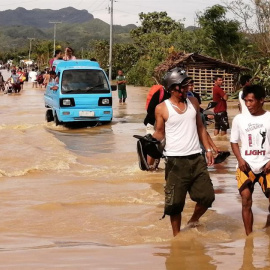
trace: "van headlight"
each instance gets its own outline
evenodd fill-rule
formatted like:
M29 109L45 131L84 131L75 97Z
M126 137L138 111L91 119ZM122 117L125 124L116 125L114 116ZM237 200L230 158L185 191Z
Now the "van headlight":
M60 107L70 107L75 106L75 102L73 98L61 98L60 101Z
M64 99L63 102L63 106L70 106L71 104L71 103L70 99Z
M112 98L110 97L103 97L105 98L100 97L98 103L99 106L111 106L112 104Z
M106 99L102 99L102 104L105 105L109 105L110 102L108 98L104 98Z

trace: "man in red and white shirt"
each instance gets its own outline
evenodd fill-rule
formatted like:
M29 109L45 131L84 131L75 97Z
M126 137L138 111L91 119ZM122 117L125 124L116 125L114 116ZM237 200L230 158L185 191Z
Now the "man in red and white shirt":
M247 236L252 232L253 226L252 199L252 194L254 190L254 186L257 181L260 185L263 192L269 201L269 212L265 226L266 227L270 227L270 112L264 110L263 107L265 96L265 89L259 85L251 85L244 87L243 94L245 105L249 111L249 114L239 114L233 119L230 140L232 149L238 161L238 166L236 176L238 184L238 189L242 199L242 216ZM241 150L239 145L239 144L241 144Z

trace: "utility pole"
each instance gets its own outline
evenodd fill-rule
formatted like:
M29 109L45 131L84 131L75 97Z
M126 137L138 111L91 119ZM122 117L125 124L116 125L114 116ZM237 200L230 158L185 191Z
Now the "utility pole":
M29 52L29 60L31 60L31 52L32 44L32 40L35 40L35 38L26 38L29 39L30 43Z
M110 20L110 42L109 59L109 81L113 80L112 79L112 53L113 37L113 1L115 0L110 0L111 2L111 6L109 10L110 10L111 19Z
M50 21L48 22L54 24L54 43L53 56L54 58L55 48L56 34L56 26L57 24L61 24L63 22Z
M84 59L84 49L85 48L81 47L81 59Z

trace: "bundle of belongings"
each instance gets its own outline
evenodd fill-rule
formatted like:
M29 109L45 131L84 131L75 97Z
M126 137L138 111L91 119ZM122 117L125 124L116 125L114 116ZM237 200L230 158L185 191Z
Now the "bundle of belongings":
M144 171L148 171L149 170L149 166L147 162L147 155L155 159L159 159L163 156L162 151L163 151L160 147L160 142L153 138L151 134L148 134L144 136L136 135L132 136L137 139L138 139L137 144L137 151L140 169Z

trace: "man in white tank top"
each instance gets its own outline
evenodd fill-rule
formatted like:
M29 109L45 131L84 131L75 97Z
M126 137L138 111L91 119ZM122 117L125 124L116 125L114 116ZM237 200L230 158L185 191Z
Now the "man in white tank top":
M207 165L213 165L214 160L207 137L207 133L201 119L198 101L193 97L187 98L188 84L191 78L186 75L180 68L174 68L166 73L163 83L164 87L171 93L171 97L157 106L155 111L156 123L156 130L153 137L160 141L166 138L166 145L164 150L164 154L167 158L165 173L166 184L165 189L165 204L164 215L170 216L173 235L175 236L180 232L182 212L184 207L187 191L191 199L197 203L193 214L188 223L191 227L199 223L199 218L203 215L212 204L214 200L214 192L212 183L208 172L206 163L204 158L201 154L200 141L202 142L206 150Z

